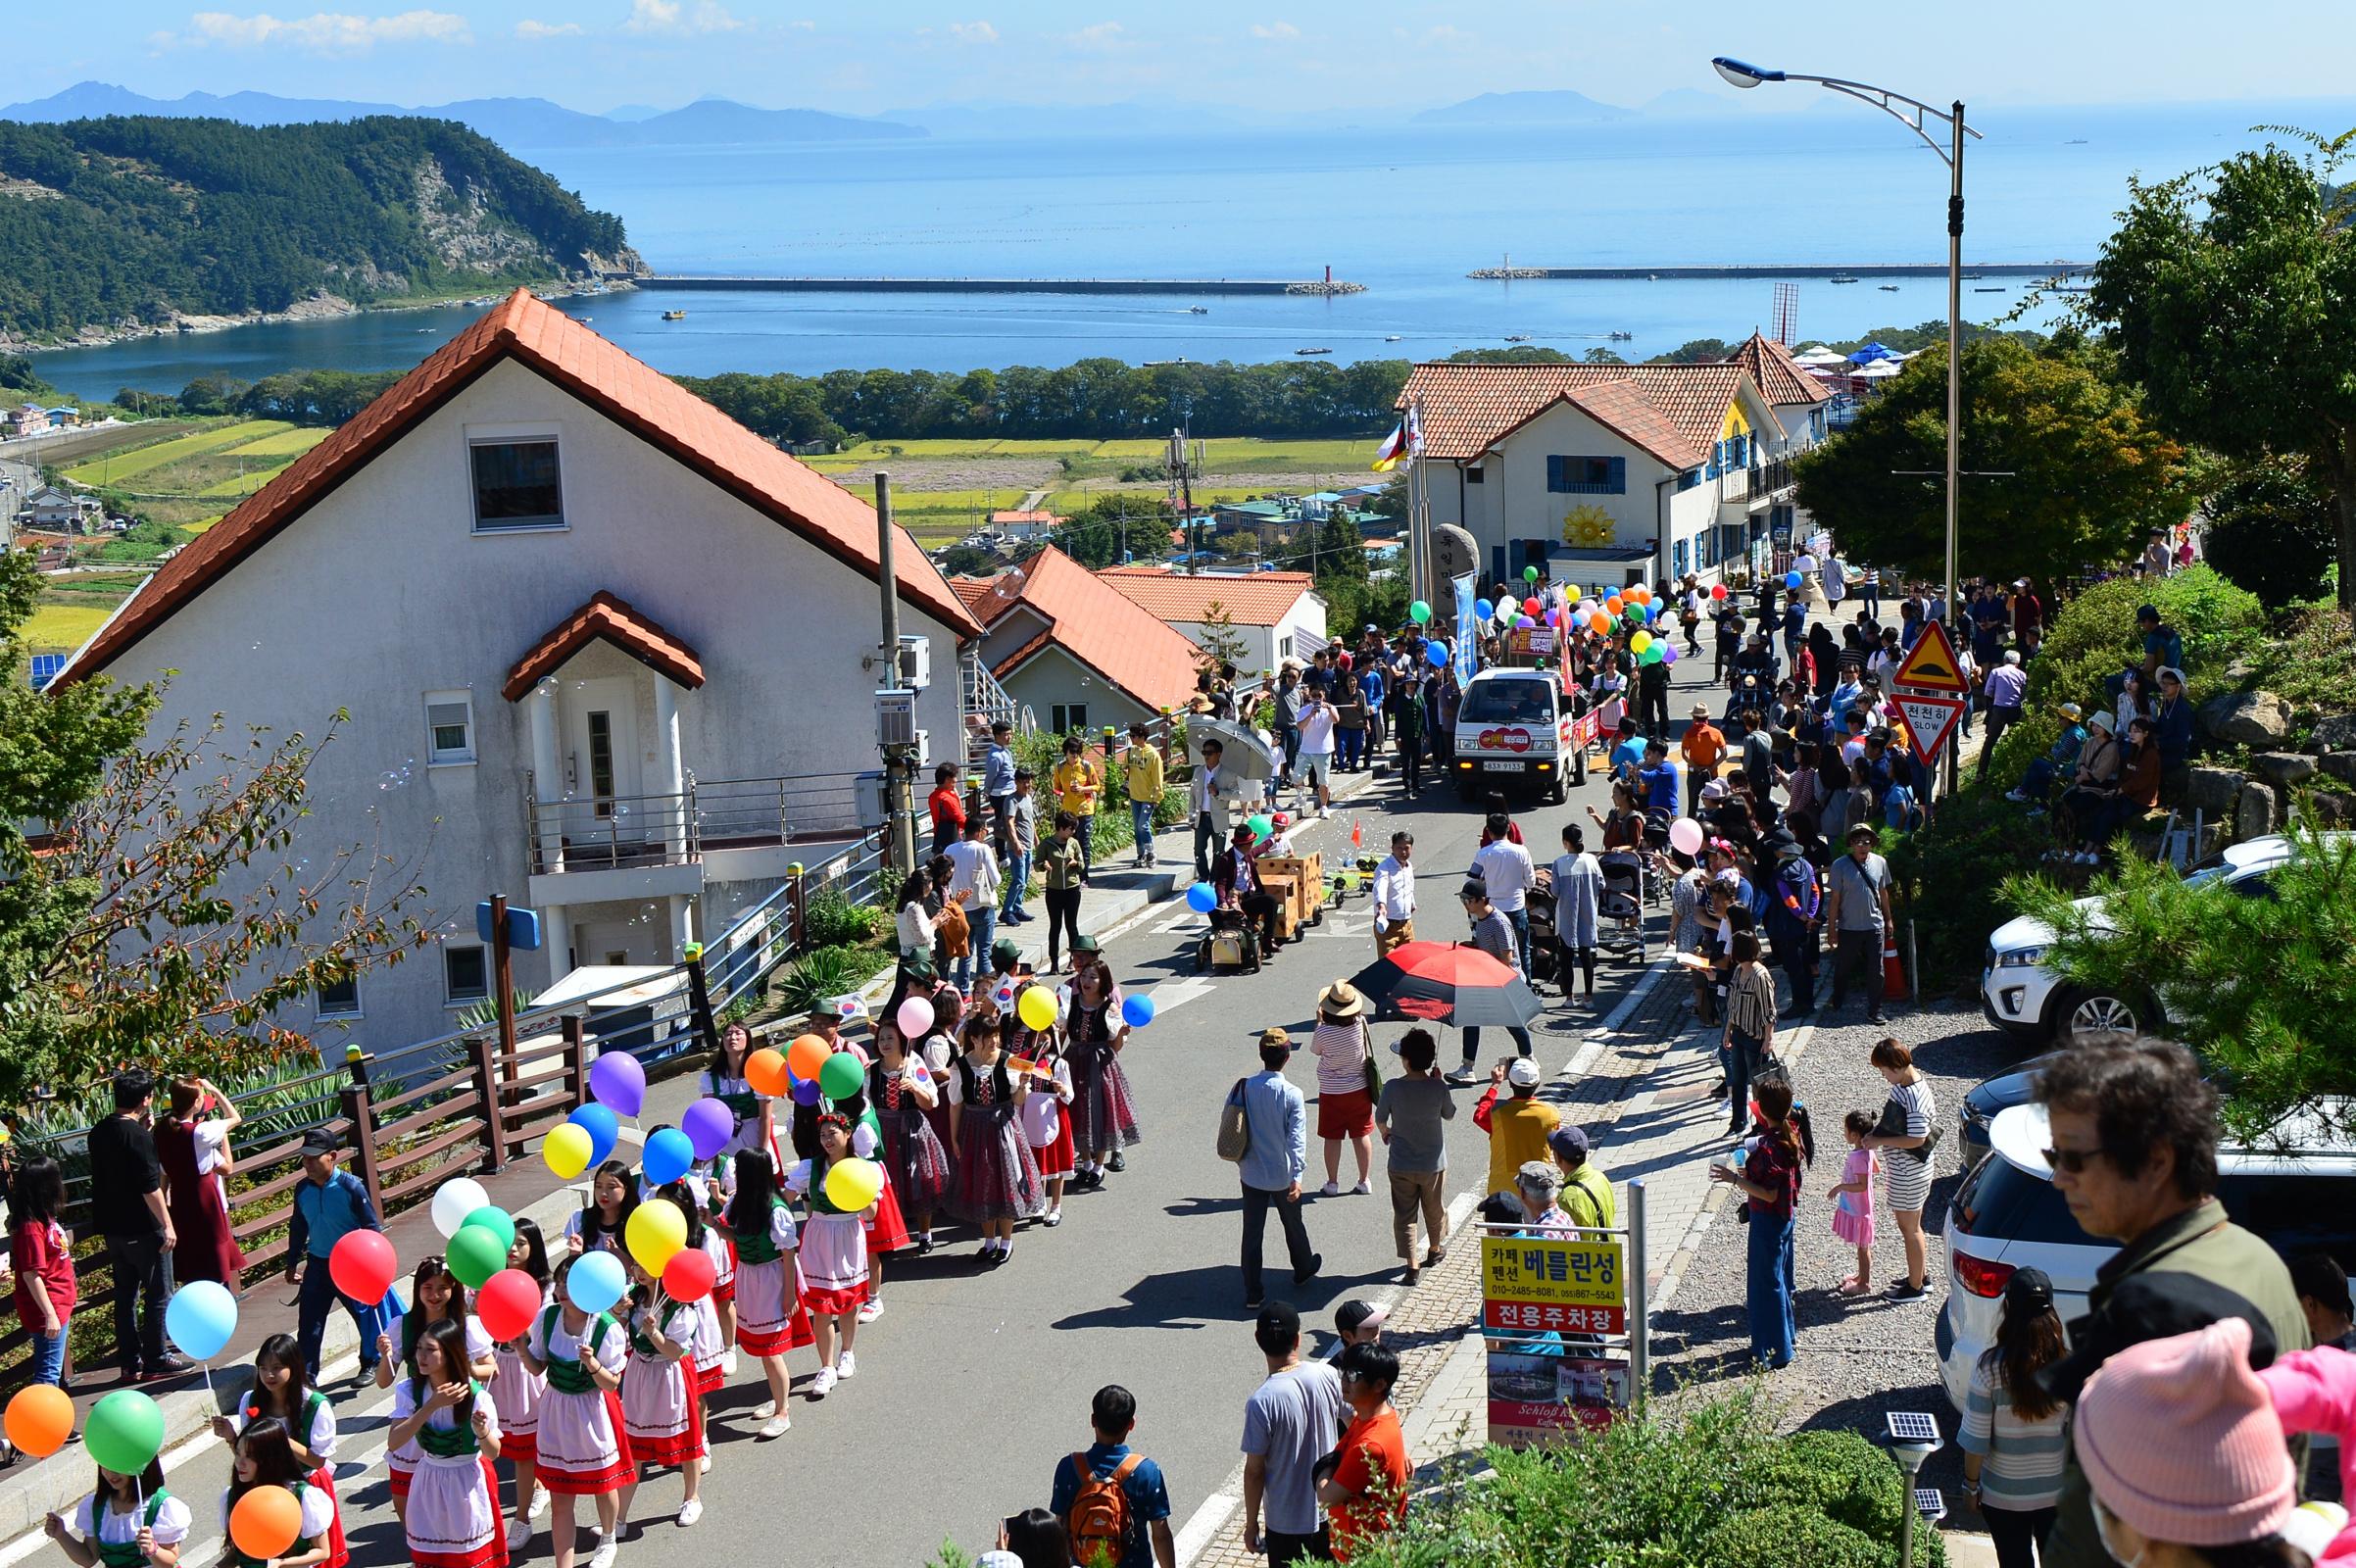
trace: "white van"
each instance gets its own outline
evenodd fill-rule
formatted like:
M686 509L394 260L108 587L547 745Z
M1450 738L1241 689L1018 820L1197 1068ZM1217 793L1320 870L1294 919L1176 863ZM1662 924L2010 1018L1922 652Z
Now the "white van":
M1585 782L1586 757L1569 702L1553 669L1497 666L1477 673L1463 691L1455 721L1452 779L1459 795L1469 799L1494 788L1541 794L1554 805L1566 801L1569 784Z

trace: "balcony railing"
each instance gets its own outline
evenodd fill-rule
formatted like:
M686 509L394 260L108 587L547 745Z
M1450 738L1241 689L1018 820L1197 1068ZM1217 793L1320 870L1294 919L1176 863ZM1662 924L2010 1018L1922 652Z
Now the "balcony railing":
M1753 470L1753 495L1773 495L1791 486L1793 481L1789 459L1778 459L1764 465Z
M710 851L840 841L862 832L859 780L853 775L805 775L726 780L691 780L687 789L676 794L579 798L538 803L527 772L525 829L531 873L647 868L694 862Z

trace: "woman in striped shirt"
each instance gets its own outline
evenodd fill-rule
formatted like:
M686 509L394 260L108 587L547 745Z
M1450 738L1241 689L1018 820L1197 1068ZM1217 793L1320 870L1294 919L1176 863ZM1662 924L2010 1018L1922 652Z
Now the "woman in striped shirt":
M2065 1345L2062 1323L2053 1307L2051 1282L2043 1272L2029 1266L2014 1273L2007 1284L1995 1343L1980 1358L1973 1371L1958 1442L1965 1454L1965 1487L1987 1522L2000 1568L2035 1568L2036 1555L2054 1523L2066 1458L2065 1407L2040 1386L2037 1373L2063 1356Z
M1760 960L1760 945L1755 934L1744 929L1732 933L1730 951L1735 963L1728 986L1721 1051L1729 1082L1730 1119L1727 1132L1741 1134L1749 1123L1749 1085L1772 1054L1778 1002L1773 975Z

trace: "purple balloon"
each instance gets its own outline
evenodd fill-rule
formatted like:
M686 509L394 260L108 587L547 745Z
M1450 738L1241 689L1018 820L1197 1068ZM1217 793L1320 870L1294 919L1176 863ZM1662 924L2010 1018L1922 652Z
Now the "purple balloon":
M792 1097L798 1104L808 1106L817 1104L822 1097L819 1086L814 1080L795 1080L792 1090Z
M619 1116L635 1118L642 1108L646 1090L645 1072L640 1063L625 1052L614 1051L602 1054L592 1063L589 1076L591 1092L596 1101Z
M692 1102L682 1115L681 1130L689 1137L697 1160L711 1160L725 1147L734 1135L734 1116L728 1106L719 1100L708 1097Z
M1673 664L1679 657L1677 648L1670 639L1662 638L1662 663L1667 664Z

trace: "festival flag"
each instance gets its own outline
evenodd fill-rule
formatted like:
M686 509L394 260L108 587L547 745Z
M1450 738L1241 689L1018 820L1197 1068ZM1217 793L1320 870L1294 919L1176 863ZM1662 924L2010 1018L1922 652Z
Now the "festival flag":
M1380 447L1372 466L1374 471L1390 471L1403 460L1409 460L1420 455L1422 443L1418 406L1411 403L1404 417Z

